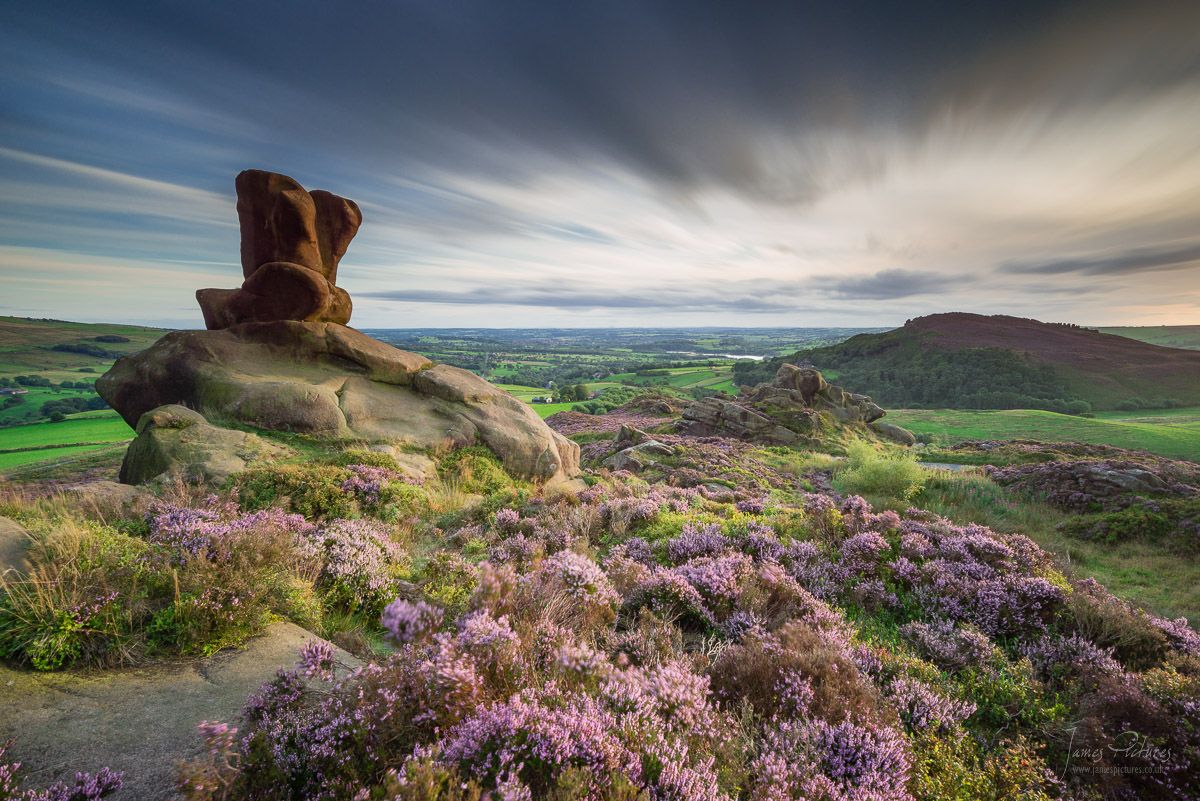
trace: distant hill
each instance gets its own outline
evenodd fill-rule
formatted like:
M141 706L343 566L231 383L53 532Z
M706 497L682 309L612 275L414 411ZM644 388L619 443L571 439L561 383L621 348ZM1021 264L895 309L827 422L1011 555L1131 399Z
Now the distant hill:
M1099 327L1099 331L1166 347L1196 350L1200 350L1200 325L1183 325L1181 326L1136 326L1114 327Z
M1176 405L1200 405L1200 351L1164 347L1081 327L1006 316L947 313L912 319L901 328L880 334L861 334L836 345L801 351L788 358L735 369L735 381L753 384L771 374L781 361L808 362L831 373L842 386L870 395L884 406L922 406L956 408L1036 408L1077 413L1092 408L1158 408Z

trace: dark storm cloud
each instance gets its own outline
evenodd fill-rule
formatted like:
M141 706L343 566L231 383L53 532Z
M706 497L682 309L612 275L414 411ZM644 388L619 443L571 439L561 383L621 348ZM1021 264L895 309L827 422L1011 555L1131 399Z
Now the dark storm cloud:
M968 8L959 3L649 2L468 2L266 3L99 4L94 2L56 3L27 9L12 22L14 31L60 44L65 64L94 60L123 82L127 102L162 88L206 110L200 121L217 134L228 133L228 119L241 120L263 153L281 161L297 141L326 148L334 161L351 152L385 155L397 167L412 161L519 176L539 170L539 158L611 160L670 192L720 185L759 199L785 203L809 201L843 182L867 177L882 169L882 156L865 145L856 156L857 170L831 169L825 144L792 142L780 153L766 154L755 146L764 136L792 137L798 131L861 130L911 121L943 81L944 65L1000 41L1033 19L1053 17L1055 3L1029 1ZM187 103L174 102L165 111L197 121ZM513 149L526 149L528 158L512 159Z
M941 273L900 269L881 270L873 275L841 278L825 277L814 279L813 284L824 293L844 299L876 300L902 298L917 295L945 293L957 288L970 279L966 277L952 279Z
M1180 270L1198 266L1200 262L1200 243L1190 243L1182 246L1151 247L1093 255L1086 257L1027 262L1010 262L1002 265L1001 271L1011 273L1053 275L1075 273L1094 276L1109 275L1121 275L1163 270Z

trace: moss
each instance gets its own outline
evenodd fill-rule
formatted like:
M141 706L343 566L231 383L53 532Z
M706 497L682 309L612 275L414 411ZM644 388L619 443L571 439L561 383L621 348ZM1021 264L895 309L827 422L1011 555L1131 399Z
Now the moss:
M505 470L499 459L492 451L482 446L472 446L454 451L443 458L439 463L437 469L439 477L444 481L457 483L460 489L469 493L487 495L514 487L514 481Z
M249 511L273 507L283 507L311 518L344 518L356 516L357 510L353 496L341 490L341 484L351 476L345 468L327 465L272 465L252 468L233 477L232 484L242 508Z

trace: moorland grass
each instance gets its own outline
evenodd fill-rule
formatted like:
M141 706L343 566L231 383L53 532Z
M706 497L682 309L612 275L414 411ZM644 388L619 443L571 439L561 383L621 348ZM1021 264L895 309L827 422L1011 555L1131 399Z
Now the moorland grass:
M1123 448L1146 451L1171 458L1200 460L1200 425L1188 423L1131 422L1126 419L1087 418L1036 410L980 410L907 409L890 411L887 420L907 428L916 434L929 436L935 444L950 444L967 439L993 440L1029 439L1053 442L1075 442L1110 445Z

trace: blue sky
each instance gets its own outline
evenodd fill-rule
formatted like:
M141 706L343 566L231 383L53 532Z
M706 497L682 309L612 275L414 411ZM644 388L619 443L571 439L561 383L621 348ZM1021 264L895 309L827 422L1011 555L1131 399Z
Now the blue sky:
M928 312L961 310L1098 324L1200 323L1200 4L1009 3L971 9L960 3L914 3L474 2L259 3L38 3L7 10L0 45L0 314L199 326L194 289L235 285L240 275L232 177L247 166L275 170L359 201L365 221L338 274L357 304L353 323L360 326L889 325Z

